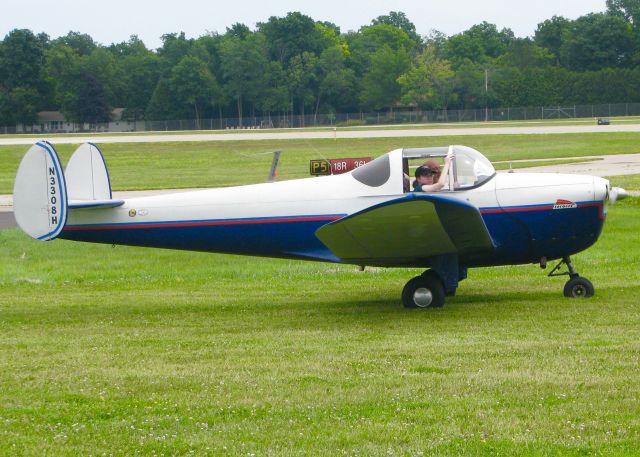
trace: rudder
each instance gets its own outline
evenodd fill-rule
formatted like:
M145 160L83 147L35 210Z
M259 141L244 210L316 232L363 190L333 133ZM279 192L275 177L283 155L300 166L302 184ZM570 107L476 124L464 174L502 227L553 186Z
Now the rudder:
M33 238L46 241L55 239L61 232L66 222L68 210L67 192L64 174L59 157L53 145L45 141L40 141L31 147L24 156L21 162L15 179L13 196L14 202L14 216L20 228Z

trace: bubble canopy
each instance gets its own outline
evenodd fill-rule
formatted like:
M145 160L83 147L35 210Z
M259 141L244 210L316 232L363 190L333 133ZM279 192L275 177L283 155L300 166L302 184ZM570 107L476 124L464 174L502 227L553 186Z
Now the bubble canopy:
M447 156L450 150L455 154L449 172L449 183L445 189L456 191L480 186L494 176L496 172L490 161L481 153L470 147L459 145L454 146L401 149L402 167L404 174L405 192L409 191L406 183L409 178L409 161L424 161L431 158L441 159ZM391 157L399 157L396 150L389 154L385 154L366 164L353 170L351 174L356 180L370 187L380 187L386 184L391 176Z
M455 146L404 149L402 155L403 159L425 159L437 157L445 157L451 148L454 154L454 158L450 171L453 184L453 190L463 189L480 186L495 175L495 169L489 160L482 154L478 151L468 146L454 145Z

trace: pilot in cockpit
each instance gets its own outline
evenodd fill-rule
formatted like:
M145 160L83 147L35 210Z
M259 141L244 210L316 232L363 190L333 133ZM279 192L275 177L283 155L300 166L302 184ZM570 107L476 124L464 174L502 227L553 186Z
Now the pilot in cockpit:
M426 161L424 165L418 167L415 171L415 179L413 186L415 192L435 192L439 191L444 187L448 177L450 164L454 156L453 152L449 152L445 159L444 166L442 169L436 161L431 159Z

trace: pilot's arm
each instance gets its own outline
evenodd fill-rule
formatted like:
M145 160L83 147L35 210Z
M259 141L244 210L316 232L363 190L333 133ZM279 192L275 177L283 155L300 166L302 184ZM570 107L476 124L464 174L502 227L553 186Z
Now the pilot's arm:
M450 166L451 162L454 158L454 154L451 150L446 156L444 166L439 178L438 181L430 185L423 185L420 190L424 192L435 192L439 191L444 187L447 180Z

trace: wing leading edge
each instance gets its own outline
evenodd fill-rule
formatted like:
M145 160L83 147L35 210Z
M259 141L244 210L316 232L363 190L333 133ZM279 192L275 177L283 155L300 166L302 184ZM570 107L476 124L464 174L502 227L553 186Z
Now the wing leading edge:
M319 228L315 235L337 256L347 263L390 266L396 265L419 266L427 259L438 255L456 254L460 256L471 256L492 251L494 244L477 208L467 203L442 195L424 194L408 194L407 196L370 207Z

